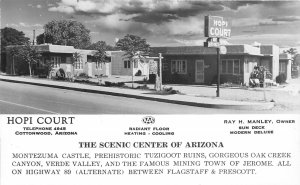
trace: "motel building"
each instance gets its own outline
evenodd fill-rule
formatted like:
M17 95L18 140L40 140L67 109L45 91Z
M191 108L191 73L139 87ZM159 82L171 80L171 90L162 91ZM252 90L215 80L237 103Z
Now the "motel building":
M99 65L94 62L92 57L96 51L92 50L84 50L76 49L72 46L68 46L47 44L43 44L41 45L36 45L30 46L35 48L41 55L41 64L37 64L32 66L33 71L33 75L40 75L41 73L45 73L45 65L42 64L50 63L53 67L52 71L57 71L61 68L65 73L69 72L73 75L78 75L81 73L85 73L89 76L102 75L100 74L106 75L109 70L109 64L107 63ZM6 55L6 73L9 74L21 75L25 75L29 74L28 64L26 62L22 62L20 58L16 57L13 58L13 56L11 53L11 47L23 47L21 46L7 46L6 49L7 54ZM76 52L79 57L75 60L74 56Z
M54 72L62 68L66 74L68 72L75 76L84 73L91 77L95 77L100 75L107 76L113 75L128 76L139 74L148 77L153 74L158 70L156 61L152 59L145 62L139 62L131 63L125 56L123 51L106 51L107 63L98 64L93 60L94 50L82 50L76 49L72 46L68 46L47 44L33 46L42 54L42 63L51 62ZM249 85L249 80L251 72L253 72L255 66L265 66L272 75L273 82L280 73L284 73L287 77L287 81L291 79L291 57L287 54L280 54L278 45L263 45L255 46L243 44L241 45L226 45L226 54L221 54L220 68L221 76L221 83L230 83L242 85ZM202 46L183 46L181 47L152 47L152 56L158 56L158 53L162 53L163 58L162 63L162 71L163 83L194 84L215 84L217 81L217 59L216 48L210 48ZM6 74L24 75L29 74L28 69L28 64L21 62L19 58L11 56L10 49L12 46L8 46L6 58ZM43 65L35 65L33 68L34 75L39 75L43 69ZM74 53L80 53L80 59L74 61Z
M106 63L97 63L93 57L96 51L94 50L90 50L76 49L72 46L45 44L41 45L33 45L36 49L42 56L40 60L42 64L33 65L33 75L40 75L41 73L45 73L45 63L50 63L53 67L52 71L64 70L65 74L69 73L74 76L77 76L83 73L87 74L90 77L103 76L118 75L129 76L139 74L148 77L149 73L149 62L137 62L131 63L128 58L124 57L125 52L121 51L106 51ZM28 75L29 73L28 65L26 62L22 62L20 58L14 57L11 52L11 48L16 47L23 47L21 46L6 46L6 73L14 75ZM79 56L76 60L74 56L77 52Z
M285 54L280 55L278 46L274 45L265 45L255 46L243 44L244 45L226 45L227 54L221 54L220 68L221 76L220 74L221 83L231 83L236 84L249 85L249 80L251 72L253 72L255 66L265 66L268 71L272 74L272 79L274 82L279 73L284 73L287 77L287 81L291 79L291 58ZM202 46L184 46L180 47L159 47L153 48L154 51L162 54L164 58L162 62L163 83L197 84L216 84L217 80L217 55L216 48L210 48Z

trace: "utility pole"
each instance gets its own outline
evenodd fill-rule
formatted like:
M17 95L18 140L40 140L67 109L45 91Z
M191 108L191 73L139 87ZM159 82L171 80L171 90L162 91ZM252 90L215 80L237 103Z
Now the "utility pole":
M32 45L35 45L35 30L33 30L33 40Z
M218 47L216 48L217 52L217 87L216 96L219 97L220 97L220 48Z
M163 54L159 53L159 73L160 87L160 92L162 89L162 55Z

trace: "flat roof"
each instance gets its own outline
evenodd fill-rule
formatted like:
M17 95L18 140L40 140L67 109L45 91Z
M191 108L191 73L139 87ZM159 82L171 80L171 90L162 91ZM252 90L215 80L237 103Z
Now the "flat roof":
M157 55L157 53L162 53L165 55L215 55L216 53L216 49L214 48L210 48L202 46L180 46L178 47L152 47L152 55ZM243 44L245 45L225 45L225 46L227 50L227 54L238 55L254 55L263 56L260 52L260 48L249 45Z

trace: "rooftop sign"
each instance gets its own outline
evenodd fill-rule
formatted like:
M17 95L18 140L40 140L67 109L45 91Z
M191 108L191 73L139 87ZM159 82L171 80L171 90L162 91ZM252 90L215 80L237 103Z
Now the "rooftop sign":
M216 38L230 38L231 34L231 21L228 20L222 17L216 16L205 16L205 27L204 34L205 32L205 37Z

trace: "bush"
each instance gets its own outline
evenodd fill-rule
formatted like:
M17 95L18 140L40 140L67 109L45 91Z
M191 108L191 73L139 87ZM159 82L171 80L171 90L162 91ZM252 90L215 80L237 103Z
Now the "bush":
M156 74L150 74L149 77L149 83L155 83L156 79Z
M105 82L105 86L107 87L111 87L112 86L112 82L106 81Z
M46 78L48 74L48 70L43 68L41 69L37 69L36 72L39 78Z
M85 73L80 73L78 76L78 77L83 78L89 78L89 76Z
M167 88L169 87L164 87L163 90L163 94L179 94L181 93L177 90L173 90L173 88L171 87Z
M135 75L136 76L141 76L142 74L141 70L138 70Z
M142 86L138 86L137 89L148 90L149 88L146 84Z
M56 78L59 80L65 80L65 73L63 69L61 67L56 73Z
M125 83L123 82L119 82L115 85L119 87L124 87L125 85Z
M286 82L286 75L284 73L280 73L276 78L276 83L277 83L281 84Z

